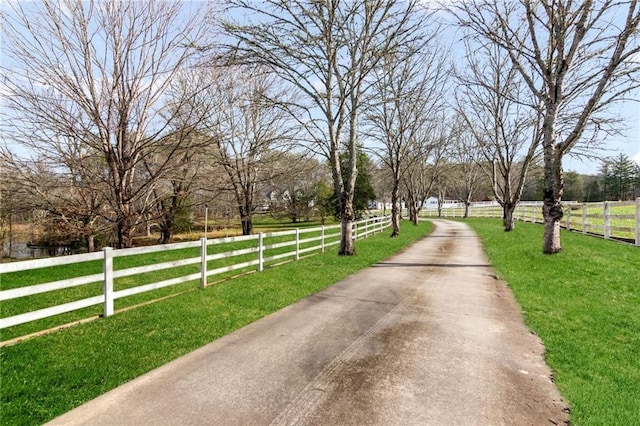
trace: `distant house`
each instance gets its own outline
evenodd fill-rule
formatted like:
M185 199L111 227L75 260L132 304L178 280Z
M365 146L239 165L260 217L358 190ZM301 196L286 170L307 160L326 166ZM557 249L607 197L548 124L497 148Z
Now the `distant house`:
M434 209L438 207L438 198L436 197L431 196L425 200L424 207L424 208L431 209L429 208ZM447 199L443 200L443 208L455 207L459 206L460 202L457 200L452 200Z
M392 206L391 202L387 201L386 202L375 200L371 200L369 203L369 209L374 210L391 210ZM401 202L400 204L402 209L406 208L405 202Z
M375 200L371 200L369 204L369 209L376 210L391 210L392 206L390 202L384 202ZM423 208L428 209L435 209L438 205L438 198L433 196L426 199L424 203ZM445 199L443 202L443 208L447 208L458 207L462 205L461 201L455 200ZM404 209L406 208L406 203L401 201L401 208Z

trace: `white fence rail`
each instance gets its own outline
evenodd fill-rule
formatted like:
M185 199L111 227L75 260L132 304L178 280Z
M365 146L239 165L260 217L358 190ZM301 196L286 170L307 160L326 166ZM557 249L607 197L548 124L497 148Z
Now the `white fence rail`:
M564 228L586 234L599 235L606 239L616 239L631 242L640 247L640 197L636 201L616 202L584 203L569 202L564 204L564 214L561 224ZM514 218L521 221L535 223L543 223L542 202L523 202L515 209ZM469 217L502 217L502 208L496 203L473 204L469 211ZM442 208L442 217L464 217L464 207ZM422 215L432 217L439 215L436 209L426 209Z
M6 328L96 305L103 305L103 316L114 315L114 300L162 288L196 280L203 289L207 284L207 278L218 274L255 267L258 272L263 270L266 264L275 265L275 261L298 260L303 254L324 252L326 248L340 243L340 225L334 225L277 232L260 233L253 235L214 239L202 239L197 241L118 250L107 247L102 252L0 264L0 280L8 274L64 265L77 265L88 262L102 261L102 272L32 285L0 290L0 302L6 307L8 301L55 291L93 284L102 283L102 294L6 317L0 319L0 329ZM197 251L199 247L199 255L191 257L114 270L114 259L160 252L164 253L181 250ZM117 280L163 270L184 267L197 264L198 271L172 278L116 290L113 283ZM353 239L366 238L390 226L390 217L381 216L354 222ZM217 247L235 243L243 243L249 246L210 254ZM216 261L223 261L227 264L209 269ZM241 258L237 261L228 262L233 258Z

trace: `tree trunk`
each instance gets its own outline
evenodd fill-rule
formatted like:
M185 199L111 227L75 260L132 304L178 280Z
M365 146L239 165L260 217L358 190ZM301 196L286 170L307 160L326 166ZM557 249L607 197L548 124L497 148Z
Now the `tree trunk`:
M250 215L247 215L241 218L242 230L242 234L245 235L251 235L253 231L253 227L252 218Z
M513 217L514 212L516 207L515 203L508 202L503 204L503 224L505 232L511 232L515 227L515 223Z
M246 218L248 219L242 221L242 229L243 235L251 235L253 231L253 227L252 220L251 218Z
M465 201L464 204L464 218L468 218L469 216L470 201Z
M90 253L95 251L95 235L91 234L87 235L86 237L87 251Z
M353 239L353 231L352 229L355 216L352 203L349 203L343 207L341 226L342 230L341 235L340 249L338 254L342 256L350 256L356 254L355 245Z
M392 231L391 238L399 236L400 230L400 211L399 192L399 188L398 184L395 184L391 194L392 210L391 208L392 220Z
M118 248L128 248L133 247L133 236L135 228L135 224L132 223L133 219L128 215L118 220L117 226Z
M418 215L417 202L415 194L411 191L409 191L407 198L407 209L409 216L409 220L415 225L419 224L418 223Z
M160 243L163 244L167 244L170 242L171 238L171 228L168 224L167 226L162 226L161 229L161 236Z
M417 226L419 221L419 210L415 202L415 200L410 207L410 214L413 225Z
M252 212L253 208L251 200L246 194L246 191L244 194L240 194L236 193L236 199L239 203L238 210L240 216L242 231L242 235L251 235L253 231Z
M554 142L550 144L545 144L544 154L545 160L544 172L545 178L545 184L543 198L543 215L544 223L543 246L543 253L548 254L558 253L562 250L560 236L560 222L563 216L562 204L561 202L563 191L562 158L562 154L557 148Z

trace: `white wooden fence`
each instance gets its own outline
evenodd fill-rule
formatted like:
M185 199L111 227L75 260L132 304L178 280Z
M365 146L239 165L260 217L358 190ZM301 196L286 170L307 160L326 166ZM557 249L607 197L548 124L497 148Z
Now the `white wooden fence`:
M105 248L101 252L0 264L0 281L2 275L48 267L78 264L93 261L102 261L102 272L33 285L27 285L0 291L0 303L5 304L10 300L96 283L102 283L102 294L11 316L0 319L0 330L9 327L97 305L103 304L103 317L114 315L114 300L162 288L192 281L199 281L201 288L206 286L208 277L232 271L254 267L258 271L262 271L267 263L274 265L276 261L297 260L304 254L324 252L327 247L340 244L340 225L335 225L276 232L261 233L253 235L214 239L203 238L199 241L116 250L109 247ZM114 258L141 255L153 253L199 248L199 256L128 268L114 270ZM114 280L166 269L182 267L189 265L199 265L198 272L156 282L118 290L114 290ZM354 223L353 239L365 238L390 226L390 217L381 216L367 219ZM210 246L251 241L248 247L208 255ZM245 259L251 254L252 259L208 269L213 261L241 256ZM315 234L305 238L304 234Z
M640 197L635 201L617 202L583 203L570 202L564 203L564 214L561 224L564 228L586 234L599 235L606 239L616 239L633 242L636 246L640 246ZM535 223L543 223L542 210L542 202L524 202L519 204L514 213L514 218L521 221ZM472 204L469 211L469 217L502 217L502 208L496 203ZM463 217L465 208L458 206L442 209L442 217ZM437 209L424 210L423 216L431 217L437 216Z

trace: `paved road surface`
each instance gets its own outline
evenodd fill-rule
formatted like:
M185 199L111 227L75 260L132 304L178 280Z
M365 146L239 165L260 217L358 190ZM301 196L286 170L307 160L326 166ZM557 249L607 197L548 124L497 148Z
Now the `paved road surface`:
M54 420L53 424L130 425L537 425L562 424L567 421L564 404L551 380L539 340L525 329L519 310L506 284L495 279L474 233L465 224L438 220L434 233L396 256L352 276L331 287L195 351L122 386Z

